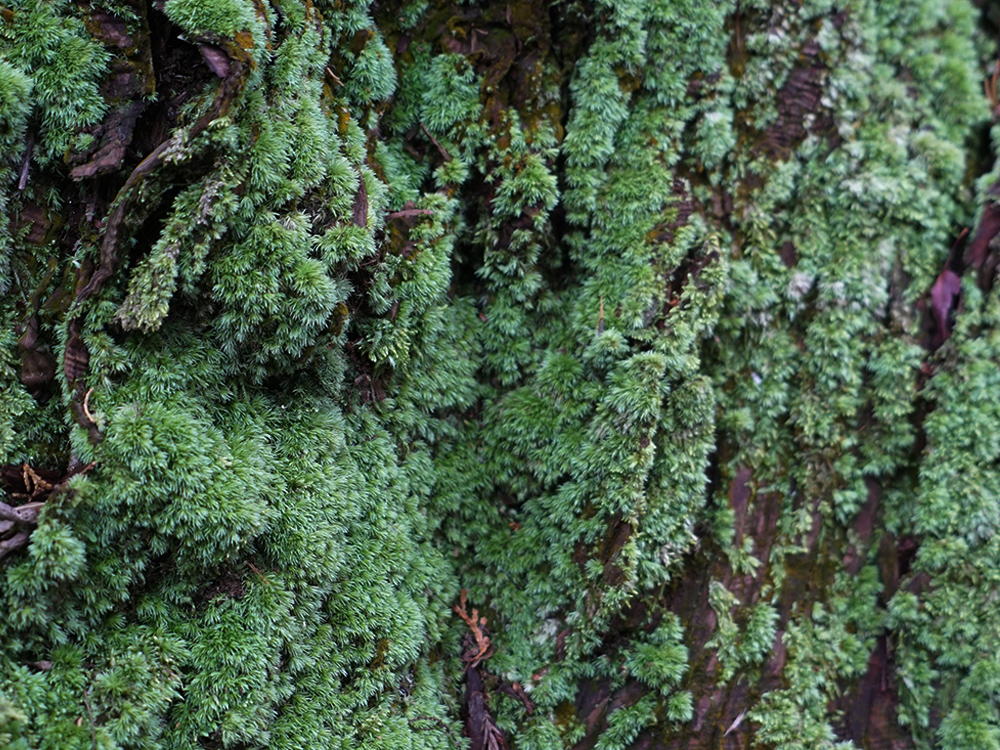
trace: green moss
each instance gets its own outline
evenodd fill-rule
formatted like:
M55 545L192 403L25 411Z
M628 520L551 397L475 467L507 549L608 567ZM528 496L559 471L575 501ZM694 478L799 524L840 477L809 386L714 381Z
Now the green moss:
M89 36L81 19L66 11L66 2L50 3L15 3L12 9L12 19L0 25L7 90L4 99L19 110L25 105L11 104L16 102L30 103L31 109L20 114L15 118L34 117L38 125L33 154L34 163L43 165L62 158L81 128L99 122L106 105L98 91L109 57L102 45ZM10 126L17 130L16 120L10 120ZM14 117L16 109L4 117Z
M167 0L164 6L164 11L172 22L186 30L198 33L214 33L224 37L233 37L237 32L249 30L254 24L255 16L253 4L244 0L212 0L205 2L194 0Z
M18 154L22 140L25 135L28 115L31 109L30 98L33 84L31 78L4 61L0 61L0 99L3 103L0 107L0 151L7 161Z
M647 2L497 6L167 1L167 19L193 38L235 39L253 61L226 114L192 139L189 129L232 81L157 95L177 110L169 156L132 194L108 281L94 297L76 296L102 255L100 215L142 156L135 141L121 173L102 176L101 189L68 181L64 154L97 139L112 62L71 3L15 3L0 23L0 207L16 219L0 232L0 461L54 470L95 463L50 500L28 547L4 558L0 587L0 741L35 747L446 747L461 732L462 628L449 609L463 587L488 620L494 651L485 663L491 713L521 750L693 741L695 720L775 748L848 747L839 715L880 641L891 642L898 716L918 746L991 747L997 735L995 594L1000 302L968 272L950 340L928 356L918 308L997 173L974 185L970 126L989 116L980 89L982 39L969 3L802 4ZM54 376L37 400L21 381L27 353L51 358ZM80 326L90 359L78 385L66 384L62 365L75 365L68 321ZM29 134L35 138L27 190L14 190ZM534 708L500 691L498 680L523 687ZM920 544L912 564L895 545L910 536ZM170 53L204 66L188 45ZM33 317L38 342L21 338Z

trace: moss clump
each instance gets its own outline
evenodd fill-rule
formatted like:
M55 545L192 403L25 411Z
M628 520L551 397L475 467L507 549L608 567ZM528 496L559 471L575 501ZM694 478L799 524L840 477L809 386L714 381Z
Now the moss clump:
M241 0L211 0L207 2L196 0L168 0L164 5L164 11L173 23L186 30L199 33L213 33L223 37L233 37L239 32L247 30L254 25L255 17L254 4Z
M998 301L990 264L951 250L962 226L995 222L995 171L976 183L973 133L990 115L979 84L984 43L969 3L700 3L656 1L485 4L166 0L163 10L21 2L0 10L0 208L0 466L6 512L0 532L0 745L61 748L446 747L484 728L524 750L689 746L738 740L781 748L875 746L993 747L998 742L996 590ZM122 106L148 106L114 166L94 175L70 166L120 125ZM462 589L487 622L456 619L450 609ZM955 277L955 304L940 302L942 270ZM113 84L140 69L156 75L127 91ZM489 697L474 707L473 679ZM143 49L124 48L125 28Z

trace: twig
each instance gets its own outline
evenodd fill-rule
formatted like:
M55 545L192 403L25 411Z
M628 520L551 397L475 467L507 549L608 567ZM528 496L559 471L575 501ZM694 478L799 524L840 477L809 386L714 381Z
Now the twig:
M9 538L0 541L0 560L11 552L26 546L30 538L30 532L22 531Z
M84 692L83 697L89 720L92 739L92 746L93 750L97 749L95 725L93 713L89 698L91 688L88 687Z
M530 699L520 684L516 682L509 684L501 678L498 682L498 687L500 691L522 703L529 716L533 715L535 705Z
M20 172L18 186L18 190L22 191L26 188L32 155L34 138L33 133L29 133L26 140L26 150L24 160Z
M338 85L342 87L344 85L337 75L333 73L329 66L325 66L325 71L326 75L334 82Z
M85 393L84 400L82 406L85 415L87 419L91 422L96 424L96 421L93 417L89 410L89 398L93 392L95 388L91 388Z
M398 211L390 212L386 215L386 219L407 218L412 216L429 215L433 215L434 211L430 209L418 209L412 208L410 209L405 209Z
M741 724L746 714L746 710L741 711L726 731L723 736L726 737L737 729Z
M248 567L268 586L272 585L270 581L263 575L253 563L248 560L246 563Z
M420 126L426 135L437 148L446 162L450 162L453 158L449 153L429 131L421 121Z
M8 520L19 526L32 526L37 525L39 515L44 502L30 502L16 507L0 501L0 519Z
M970 231L968 227L964 227L958 237L953 244L950 254L953 254L961 241Z

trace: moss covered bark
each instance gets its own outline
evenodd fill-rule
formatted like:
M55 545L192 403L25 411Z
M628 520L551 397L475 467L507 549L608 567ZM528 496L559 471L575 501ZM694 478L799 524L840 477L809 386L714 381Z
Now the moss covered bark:
M311 0L9 1L0 10L0 603L0 744L14 748L783 748L1000 748L1000 297L997 292L1000 168L991 166L997 132L996 39L990 11L966 2L839 2L366 2Z

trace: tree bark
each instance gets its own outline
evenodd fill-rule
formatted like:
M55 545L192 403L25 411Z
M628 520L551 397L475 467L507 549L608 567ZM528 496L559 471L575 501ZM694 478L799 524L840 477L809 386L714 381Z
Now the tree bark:
M1000 505L1000 299L997 294L1000 174L993 163L998 112L994 6L960 1L914 5L865 2L398 2L207 0L41 3L22 0L0 9L0 457L0 593L9 614L0 625L0 743L13 747L230 748L283 747L664 748L1000 748Z

